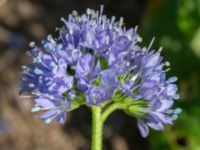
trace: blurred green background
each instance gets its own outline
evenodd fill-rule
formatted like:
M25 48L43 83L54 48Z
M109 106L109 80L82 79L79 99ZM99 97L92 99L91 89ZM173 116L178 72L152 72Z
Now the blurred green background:
M183 111L180 117L172 127L167 127L167 130L163 133L155 133L150 136L150 141L151 149L156 150L164 149L181 150L200 150L200 116L199 118L200 110L200 0L160 0L152 1L148 10L147 18L143 25L144 29L142 29L143 35L147 41L153 35L157 38L156 42L156 46L162 45L164 49L163 53L166 55L166 59L171 62L171 70L168 75L175 74L179 79L178 83L180 92L181 98L177 105L181 107ZM158 4L154 10L156 2Z
M143 39L143 45L148 45L153 37L157 37L152 48L158 49L161 45L163 49L162 53L171 64L171 70L167 72L168 76L174 75L179 78L178 83L181 98L176 103L176 107L181 107L183 111L178 119L173 126L166 126L166 130L162 132L151 131L149 137L145 139L141 137L136 126L135 119L130 117L119 111L113 113L106 123L104 131L104 150L200 150L200 50L200 0L101 0L4 0L0 0L0 150L90 150L90 141L91 115L89 110L84 107L70 113L67 123L62 126L55 123L47 125L36 119L35 114L30 114L30 109L33 101L21 99L18 94L19 89L18 84L19 69L22 64L26 64L31 61L25 56L25 52L28 48L29 41L36 41L37 43L46 37L49 33L55 35L56 27L61 26L60 17L66 17L68 13L75 9L82 13L87 8L99 9L99 5L103 3L105 6L105 13L109 16L116 15L117 17L124 16L126 27L133 27L139 24L139 32Z

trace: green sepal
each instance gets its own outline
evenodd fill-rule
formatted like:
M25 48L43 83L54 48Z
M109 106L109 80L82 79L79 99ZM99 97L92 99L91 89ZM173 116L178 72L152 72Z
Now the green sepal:
M108 64L107 59L103 57L99 57L100 62L101 66L101 70L102 68L103 70L108 68Z
M133 100L131 96L129 96L123 97L123 95L122 95L123 99L119 98L118 99L114 99L114 103L117 103L121 105L122 107L120 108L128 114L128 115L133 116L138 118L142 118L145 117L148 112L147 111L149 103L147 100L139 99L141 100ZM117 98L116 96L115 98Z
M83 94L83 92L77 90L77 94L78 96L74 99L70 99L68 95L68 92L66 92L63 94L68 101L70 101L71 105L71 107L67 110L68 112L74 110L78 108L82 105L86 104L86 100Z
M71 102L71 106L67 111L69 112L74 110L80 107L80 106L86 104L84 103L86 102L81 99L75 99L73 100L69 102Z
M128 115L133 116L137 118L143 118L147 115L148 111L148 103L149 105L148 101L142 100L132 100L134 101L133 104L130 105L126 107L125 111Z
M124 83L126 80L128 76L127 74L123 75L119 75L117 78L120 83Z
M101 83L101 80L99 79L97 79L93 81L92 84L98 87ZM99 78L98 76L97 78Z

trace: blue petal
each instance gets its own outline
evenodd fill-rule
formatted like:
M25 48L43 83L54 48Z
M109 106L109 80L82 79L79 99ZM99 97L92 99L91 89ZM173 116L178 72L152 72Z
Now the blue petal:
M62 111L56 118L56 119L59 123L64 124L66 122L66 118L67 114L66 115L67 112L66 111Z
M148 127L144 122L144 121L138 119L137 121L137 125L142 136L143 137L147 137L149 133L149 128Z
M43 108L50 108L48 109L52 108L55 108L55 106L53 102L47 99L43 98L36 98L35 101L37 105Z
M56 117L60 112L60 110L54 109L47 111L40 115L39 117L42 121L43 120L48 123Z

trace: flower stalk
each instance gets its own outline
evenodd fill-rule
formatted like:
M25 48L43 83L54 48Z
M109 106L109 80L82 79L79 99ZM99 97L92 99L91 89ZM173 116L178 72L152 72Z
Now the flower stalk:
M120 103L115 103L111 105L102 113L101 120L103 124L105 121L109 116L112 112L118 109L123 109L124 107L125 106Z
M118 109L123 109L124 107L125 106L120 103L116 103L112 104L106 108L104 112L102 112L102 107L98 106L93 106L91 107L92 113L92 143L91 148L92 146L91 150L102 150L103 136L103 127L104 123L111 113Z
M92 111L92 143L91 147L92 145L92 150L102 150L102 142L103 138L102 140L103 128L103 124L101 118L101 107L99 106L93 106L91 107Z

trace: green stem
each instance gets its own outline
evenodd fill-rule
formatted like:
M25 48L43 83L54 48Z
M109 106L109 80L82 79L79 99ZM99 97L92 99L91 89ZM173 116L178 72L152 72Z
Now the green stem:
M111 105L107 108L106 109L103 113L101 117L102 124L103 124L110 114L117 109L123 109L124 107L125 106L121 103L115 103Z
M126 106L121 103L116 103L112 104L106 108L106 109L102 114L102 110L101 106L93 106L91 107L92 111L92 146L91 144L92 150L102 150L102 142L103 138L102 140L103 129L103 125L105 121L111 113L117 109L122 109Z
M112 101L113 100L108 100L103 103L101 105L102 108L111 103Z
M91 107L92 111L92 150L102 150L102 138L103 126L103 122L101 120L101 107L99 106L93 106Z

